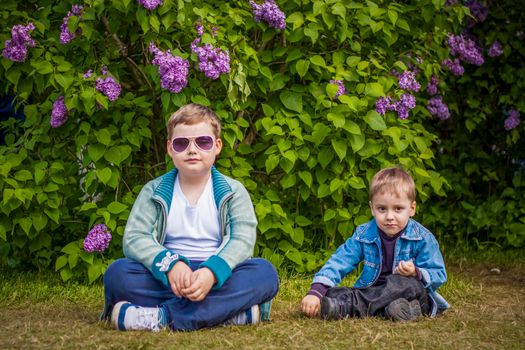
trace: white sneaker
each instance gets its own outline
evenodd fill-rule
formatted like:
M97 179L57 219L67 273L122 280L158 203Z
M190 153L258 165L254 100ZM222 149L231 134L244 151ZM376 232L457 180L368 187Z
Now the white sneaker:
M165 313L159 307L142 307L126 301L121 301L114 305L111 315L111 322L115 328L123 331L132 330L145 330L157 332L166 327L167 327L167 322Z
M259 305L254 305L249 309L239 313L234 316L230 319L224 322L223 325L245 325L256 324L260 322L260 318Z

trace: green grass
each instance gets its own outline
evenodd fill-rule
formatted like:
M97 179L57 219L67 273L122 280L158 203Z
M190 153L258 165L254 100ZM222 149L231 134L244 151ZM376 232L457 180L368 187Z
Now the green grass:
M103 289L101 285L88 286L76 283L63 283L57 275L49 273L0 271L0 349L62 348L71 349L95 348L106 349L222 349L226 348L247 349L344 349L352 348L377 349L522 349L525 342L525 301L523 297L525 290L525 264L520 260L513 260L512 255L503 254L481 259L470 256L464 259L455 258L449 261L449 280L440 290L452 305L451 309L437 319L426 319L413 323L396 323L379 319L351 319L340 321L324 321L301 316L297 306L308 288L311 277L289 276L281 278L281 289L274 303L271 322L254 326L234 327L221 327L191 332L162 332L157 334L145 332L119 332L97 320L103 304ZM493 269L496 265L500 273Z

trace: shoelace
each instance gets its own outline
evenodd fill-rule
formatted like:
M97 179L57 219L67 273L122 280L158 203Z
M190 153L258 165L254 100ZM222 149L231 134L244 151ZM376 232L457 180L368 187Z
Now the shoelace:
M136 316L133 320L131 327L132 329L141 330L150 330L154 332L157 332L161 330L160 323L158 316L158 311L148 310L150 308L135 308Z

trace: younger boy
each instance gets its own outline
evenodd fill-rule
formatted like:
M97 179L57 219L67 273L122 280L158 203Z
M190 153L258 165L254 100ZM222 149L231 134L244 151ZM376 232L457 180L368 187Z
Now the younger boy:
M122 330L147 330L156 331L166 327L176 330L191 330L223 324L246 324L268 319L271 301L278 291L278 278L274 267L264 259L252 258L256 237L256 219L252 203L248 193L241 183L223 175L213 166L216 156L221 152L220 123L215 113L205 106L190 104L180 108L168 121L167 151L175 166L173 170L147 183L140 192L131 211L124 233L123 250L126 257L118 260L109 266L104 276L105 294L105 309L102 317L108 318L111 310L111 320L115 328Z
M414 181L409 174L399 167L391 167L379 171L372 179L370 186L369 203L374 219L358 227L353 235L342 245L336 251L316 275L309 291L302 301L301 306L302 312L311 317L318 315L325 319L339 319L350 317L382 316L398 321L410 321L419 319L423 315L433 316L449 307L448 303L435 291L446 281L446 273L444 263L437 241L431 232L411 218L416 212L416 193ZM353 288L343 287L335 287L348 274L354 271L363 260L363 270Z

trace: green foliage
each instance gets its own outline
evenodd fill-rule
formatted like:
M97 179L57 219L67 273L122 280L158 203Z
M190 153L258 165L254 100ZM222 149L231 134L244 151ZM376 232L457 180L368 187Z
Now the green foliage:
M523 46L511 40L511 30L498 40L510 43L505 55L508 62L502 66L495 61L458 79L441 82L454 115L451 121L437 124L424 107L425 92L418 93L418 105L404 121L392 113L381 116L373 109L377 98L386 94L398 98L402 92L390 70L403 71L421 57L422 87L433 73L441 75L440 63L448 54L444 43L449 32L459 32L466 9L460 6L446 7L442 1L423 0L409 4L390 1L277 1L287 16L287 29L281 32L255 20L247 0L226 2L169 0L153 11L144 10L136 1L85 0L82 18L70 17L68 29L80 28L81 34L66 46L59 43L60 24L74 2L4 0L0 13L1 43L10 38L9 29L16 24L35 23L32 36L37 43L22 64L0 57L1 94L16 96L16 105L25 112L25 122L3 121L6 145L0 146L0 259L9 266L26 265L55 268L65 280L74 277L96 281L110 261L82 251L82 240L95 223L105 223L114 235L107 257L121 257L121 238L128 214L142 185L171 167L165 154L165 121L179 106L192 101L212 107L222 119L224 148L216 167L245 184L251 194L259 222L256 254L299 272L313 272L358 225L370 219L367 189L370 177L380 168L400 163L415 176L420 203L424 203L421 220L441 237L471 241L483 230L483 240L495 240L504 245L524 246L523 170L508 175L503 164L515 158L478 151L486 138L477 136L493 123L489 117L508 101L517 101L523 84L522 64ZM150 42L190 61L189 85L176 95L160 88L160 75L147 48ZM206 32L201 40L230 51L231 73L213 81L197 70L198 57L189 50L196 33L193 25L201 19ZM104 64L122 87L122 94L113 102L96 90L94 78L81 77L90 68L97 74ZM522 144L518 129L507 135L502 129L488 128L501 153ZM63 94L70 118L61 128L51 129L49 120L53 102ZM328 82L333 79L343 80L348 93L335 98L337 86ZM480 88L493 99L489 107L480 105ZM495 187L488 198L474 188L485 189L488 183ZM494 94L505 84L515 84L507 94ZM218 28L217 37L211 37L212 26ZM501 74L491 74L497 66Z

